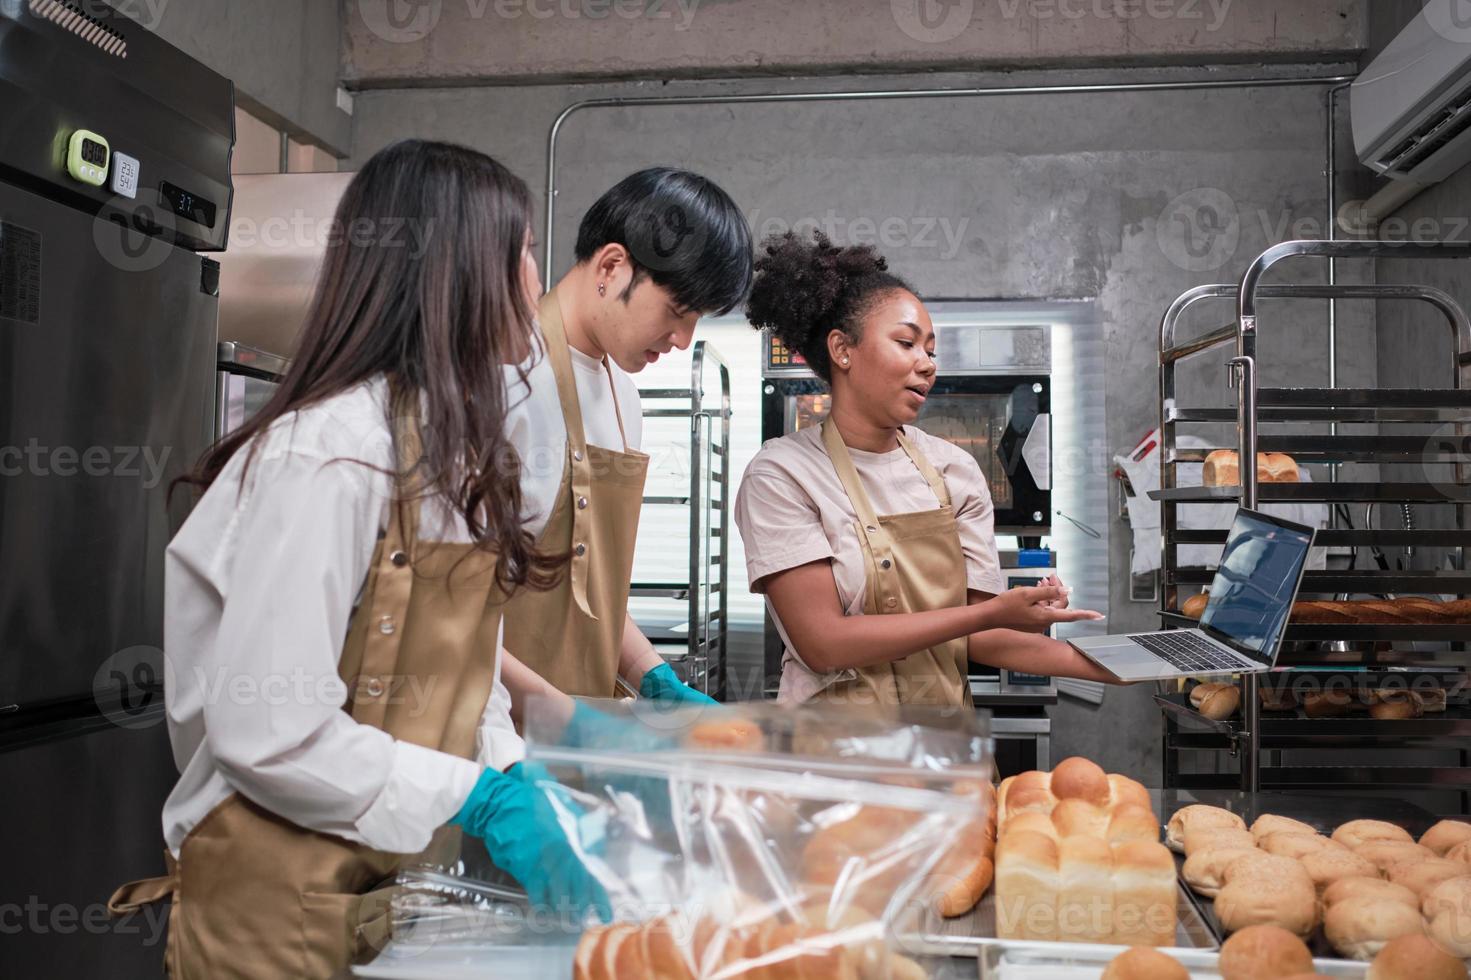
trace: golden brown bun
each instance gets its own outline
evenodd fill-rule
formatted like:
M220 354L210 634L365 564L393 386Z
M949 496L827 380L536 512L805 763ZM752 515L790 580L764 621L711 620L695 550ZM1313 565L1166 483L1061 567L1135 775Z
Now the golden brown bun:
M1202 592L1191 596L1185 600L1180 607L1181 614L1192 619L1199 619L1207 607L1209 600L1209 594Z
M1311 880L1297 861L1257 852L1237 858L1226 867L1224 885L1215 898L1214 907L1221 925L1229 932L1259 924L1274 924L1305 938L1318 922L1317 894Z
M1004 834L1010 821L1029 811L1050 814L1068 800L1106 810L1114 810L1131 804L1153 812L1149 791L1136 781L1119 774L1107 774L1093 762L1079 756L1061 761L1052 772L1027 771L1003 780L998 789L996 804L1000 831ZM1107 816L1098 816L1099 827L1107 826Z
M1300 697L1304 712L1309 718L1340 717L1357 709L1358 703L1351 694L1345 691L1331 690L1327 691L1306 692Z
M594 926L584 931L575 950L573 973L574 980L592 980L592 962L600 957L600 949L602 941L609 927L605 926Z
M1471 875L1450 879L1434 886L1421 898L1420 909L1425 918L1429 919L1446 912L1462 911L1471 915Z
M1324 932L1329 942L1339 954L1353 959L1368 960L1380 951L1387 942L1400 936L1418 934L1423 931L1421 916L1412 908L1398 901L1370 898L1354 898L1338 902L1328 909L1324 917Z
M639 946L639 926L628 923L614 923L607 931L600 943L597 955L591 960L590 967L594 980L639 974L641 969L636 952ZM625 952L624 947L630 948Z
M1322 903L1325 910L1340 902L1355 898L1369 898L1396 901L1414 908L1419 908L1417 896L1406 887L1384 880L1376 875L1367 875L1358 877L1347 877L1332 882L1323 890Z
M1446 710L1447 700L1447 691L1441 687L1417 691L1422 701L1422 710L1426 713L1441 713Z
M1062 761L1053 769L1050 790L1059 800L1067 798L1080 799L1101 806L1106 806L1113 800L1107 775L1097 764L1083 757L1072 757Z
M1300 938L1289 931L1269 924L1245 927L1226 939L1220 950L1218 968L1224 980L1256 980L1313 971L1312 953Z
M1277 832L1264 835L1258 842L1258 846L1268 853L1296 859L1300 859L1306 855L1326 848L1330 848L1348 851L1341 845L1337 844L1321 834L1309 834L1297 832Z
M1442 882L1454 878L1462 877L1471 874L1471 869L1461 863L1441 858L1429 858L1422 861L1411 861L1398 864L1389 868L1385 876L1391 882L1405 886L1422 898Z
M1208 695L1218 690L1232 686L1228 684L1215 682L1203 682L1195 685L1189 692L1189 697L1192 707L1198 708Z
M1183 965L1169 956L1149 947L1137 946L1125 950L1108 963L1100 980L1188 980L1190 974Z
M1273 814L1262 814L1251 824L1250 830L1254 838L1259 841L1268 834L1280 832L1292 832L1314 834L1318 833L1317 828L1297 820Z
M1417 863L1435 858L1430 850L1412 842L1385 840L1378 840L1364 844L1353 850L1356 854L1372 862L1385 875L1397 865L1405 863Z
M724 718L698 723L691 728L685 738L686 747L747 753L763 751L764 747L764 736L760 727L752 720L736 718Z
M1166 827L1166 842L1173 851L1184 852L1185 837L1192 832L1200 830L1246 830L1246 823L1240 816L1225 809L1208 805L1196 804L1184 806L1172 815Z
M1353 878L1377 878L1378 870L1370 861L1341 846L1336 845L1317 850L1298 859L1320 893L1339 880Z
M1332 834L1332 839L1353 849L1371 841L1382 840L1413 842L1413 837L1402 828L1394 824L1377 820L1353 820L1340 825Z
M1273 687L1263 683L1259 683L1258 692L1263 710L1278 711L1294 710L1298 704L1298 699L1294 691L1285 684Z
M1230 863L1246 854L1254 852L1254 848L1223 848L1198 851L1187 858L1181 871L1181 875L1189 886L1196 892L1207 897L1214 897L1225 883L1225 872Z
M1465 963L1441 949L1430 939L1421 934L1410 934L1393 939L1384 946L1371 963L1366 980L1467 980L1468 975Z
M1369 713L1375 720L1399 720L1417 718L1423 714L1423 703L1418 693L1411 691L1402 691L1388 697L1381 695L1377 703L1370 706Z
M1227 719L1236 713L1241 701L1241 690L1233 685L1225 685L1205 695L1198 708L1199 713L1206 718L1219 721Z
M1419 843L1433 851L1436 855L1444 857L1450 850L1458 845L1471 841L1471 823L1448 819L1440 821L1431 827L1421 836Z
M1216 450L1206 456L1202 476L1203 486L1234 486L1240 483L1240 462L1237 452L1229 450ZM1296 463L1289 455L1278 453L1259 453L1257 457L1257 475L1259 483L1299 482L1299 471Z
M1426 932L1435 943L1451 954L1463 958L1471 958L1471 875L1442 882L1430 891L1423 900L1421 910L1425 918Z
M1208 827L1198 830L1192 829L1186 832L1184 840L1184 853L1188 857L1207 850L1236 849L1254 849L1257 843L1247 829L1213 828Z

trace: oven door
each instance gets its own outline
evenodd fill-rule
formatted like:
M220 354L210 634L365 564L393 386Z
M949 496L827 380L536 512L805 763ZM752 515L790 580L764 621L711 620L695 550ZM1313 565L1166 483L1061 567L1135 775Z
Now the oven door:
M975 458L987 480L995 507L995 522L998 533L1040 534L1048 526L1051 509L1050 379L1044 375L940 375L915 424L927 432L959 446ZM812 378L768 378L763 385L763 440L775 438L822 422L831 407L826 386Z

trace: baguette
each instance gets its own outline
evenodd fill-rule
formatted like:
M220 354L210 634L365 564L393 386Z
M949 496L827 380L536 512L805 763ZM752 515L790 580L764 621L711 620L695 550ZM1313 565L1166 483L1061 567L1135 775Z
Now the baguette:
M1406 597L1392 600L1354 600L1350 601L1300 600L1293 604L1290 622L1301 624L1331 625L1376 624L1471 624L1471 599L1440 601L1415 597Z

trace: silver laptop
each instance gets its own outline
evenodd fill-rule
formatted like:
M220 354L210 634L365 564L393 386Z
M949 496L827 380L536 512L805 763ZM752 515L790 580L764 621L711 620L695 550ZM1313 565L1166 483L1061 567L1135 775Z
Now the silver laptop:
M1263 672L1273 667L1314 538L1314 529L1242 508L1237 513L1227 539L1199 628L1124 635L1073 638L1068 641L1081 653L1125 682L1200 675Z

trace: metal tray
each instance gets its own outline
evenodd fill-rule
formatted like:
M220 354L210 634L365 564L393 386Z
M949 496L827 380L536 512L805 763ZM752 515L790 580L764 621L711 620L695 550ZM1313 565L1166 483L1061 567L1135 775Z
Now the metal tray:
M1109 961L1127 948L1122 946L1085 944L1016 942L993 940L982 946L978 959L980 980L1098 980ZM1168 953L1186 967L1192 977L1219 979L1218 952L1192 949L1168 949ZM1368 963L1325 958L1314 960L1317 973L1331 977L1362 978L1367 976Z
M900 924L897 928L900 948L946 956L978 956L987 944L996 942L995 894L993 890L988 892L974 910L968 914L947 919L928 919L919 926ZM1176 945L1182 948L1217 949L1218 945L1215 934L1205 920L1183 884L1177 883L1177 922Z

